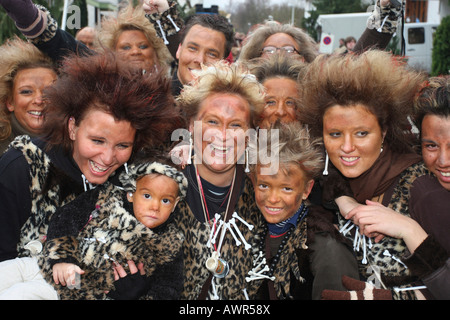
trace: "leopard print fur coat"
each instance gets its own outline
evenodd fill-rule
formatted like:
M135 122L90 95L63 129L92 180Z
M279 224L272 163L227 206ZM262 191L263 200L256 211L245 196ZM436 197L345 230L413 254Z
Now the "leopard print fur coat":
M403 240L386 236L380 242L367 244L365 249L361 247L360 249L355 251L360 267L360 272L364 279L374 279L375 273L381 275L379 280L388 288L401 287L406 287L417 279L400 259L403 257L409 255L406 245ZM421 176L431 174L422 161L411 166L402 172L400 176L388 206L395 211L409 217L409 200L411 187L416 179ZM404 300L417 299L413 291L403 291L397 292L393 290L393 299ZM340 227L341 228L348 222L338 214ZM354 242L354 233L346 235ZM364 253L367 254L364 260Z
M17 137L11 143L10 147L18 150L22 152L30 167L30 192L32 201L30 216L21 229L19 242L17 246L18 257L30 256L30 251L24 248L32 240L44 241L45 240L50 219L58 207L67 203L74 199L78 194L82 192L83 188L76 183L69 177L55 167L47 154L32 142L29 136L26 135Z
M81 299L85 300L108 299L105 292L114 290L114 276L112 266L113 261L123 266L130 260L144 263L146 276L151 277L156 271L167 270L177 270L182 273L181 249L183 241L183 236L172 222L165 225L165 232L157 233L148 228L138 221L133 214L126 209L126 192L108 182L96 188L101 188L97 202L92 204L93 211L83 229L76 235L69 235L47 240L43 254L39 259L39 263L47 281L52 284L52 266L59 261L64 262L68 261L75 262L85 272L81 277L80 286L76 289L70 289L66 287L54 285L61 300L68 300ZM79 206L72 204L71 209L63 213L72 216L76 215ZM141 299L155 299L154 295L148 294ZM181 264L179 268L170 269L172 263ZM181 287L181 277L177 278L175 274L172 279L180 279L180 289ZM167 287L173 284L167 282ZM173 287L179 285L174 283Z
M234 210L248 223L254 226L251 230L239 221L235 221L242 235L252 247L246 250L243 243L237 247L234 236L239 237L237 233L226 232L224 238L221 253L221 257L229 264L230 270L227 276L223 278L219 278L213 277L215 293L219 299L226 300L243 300L246 298L244 289L247 289L248 284L245 278L252 267L254 250L259 249L257 245L259 242L258 237L264 225L261 219L262 217L254 201L254 190L250 180L247 176L244 181L245 185ZM204 285L210 274L205 265L206 260L210 257L213 251L212 247L207 246L210 235L210 231L212 223L201 223L196 219L185 200L179 202L180 214L177 224L183 231L185 238L183 249L185 262L185 268L184 289L182 293L182 299L194 300L198 299ZM215 296L211 285L208 299L213 299ZM223 218L224 211L220 214Z

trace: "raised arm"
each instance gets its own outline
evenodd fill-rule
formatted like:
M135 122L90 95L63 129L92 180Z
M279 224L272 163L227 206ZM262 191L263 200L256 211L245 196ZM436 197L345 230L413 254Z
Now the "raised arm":
M355 52L360 53L372 48L383 50L387 47L393 35L396 33L399 20L402 14L402 7L404 0L397 1L385 0L378 0L370 17L367 22L367 27L357 42L353 50Z

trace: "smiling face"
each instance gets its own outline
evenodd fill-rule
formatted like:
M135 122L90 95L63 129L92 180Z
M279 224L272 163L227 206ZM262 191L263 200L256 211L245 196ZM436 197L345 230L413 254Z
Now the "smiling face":
M131 155L136 131L128 121L116 121L112 115L96 109L91 108L77 126L73 117L69 121L69 134L72 141L73 139L73 157L78 166L88 181L93 184L103 184L113 172L127 161Z
M193 134L194 139L195 155L202 155L202 163L199 167L202 177L208 180L205 175L205 171L214 172L224 172L234 168L238 159L242 156L245 146L245 133L249 127L250 119L250 110L249 103L242 97L237 95L226 93L216 93L207 97L202 103L195 119L196 123L191 123L190 129ZM201 123L201 139L196 135L197 127Z
M176 57L178 60L178 69L177 74L179 79L182 84L187 84L193 80L194 76L191 70L200 70L202 64L207 65L218 61L224 58L226 39L224 33L198 25L194 25L188 32L184 40L180 45L176 53Z
M265 107L262 116L263 120L259 127L267 128L278 119L285 123L294 121L296 120L295 99L299 99L299 95L297 87L297 82L291 79L285 78L271 78L264 81L263 84L266 90L265 103Z
M384 135L378 122L376 117L371 113L362 105L348 106L345 107L337 105L327 109L323 117L323 136L324 144L330 160L334 165L345 177L352 178L358 177L372 166L380 154Z
M260 175L261 166L258 164L253 178L256 204L267 222L272 224L281 222L293 216L299 209L303 200L306 200L310 193L314 184L314 180L307 180L303 171L298 165L287 165L281 166L276 175Z
M158 62L155 51L143 32L139 30L126 30L122 31L117 40L115 48L117 52L121 54L128 62L134 65L139 68L146 70L152 70L154 66Z
M43 117L42 112L44 108L43 98L42 94L44 89L55 81L57 77L56 73L52 69L42 68L33 68L31 69L25 69L18 71L14 79L12 94L12 99L7 103L7 107L10 112L14 112L15 116L22 127L32 134L39 134L41 131L43 123Z
M450 118L436 115L426 115L422 122L421 134L422 138L421 142L423 159L426 165L436 176L439 182L445 189L450 190Z
M158 174L150 174L139 178L136 182L136 191L133 193L127 193L127 200L133 203L133 209L136 219L149 228L154 228L165 222L173 211L179 199L178 195L179 191L178 185L174 180L167 176Z

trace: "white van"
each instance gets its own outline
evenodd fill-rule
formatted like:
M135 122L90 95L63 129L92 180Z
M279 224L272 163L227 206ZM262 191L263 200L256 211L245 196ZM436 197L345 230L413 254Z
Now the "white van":
M433 42L435 30L439 25L435 23L405 23L404 26L405 51L405 55L408 60L408 64L415 69L431 72ZM399 30L397 30L397 37L399 34Z

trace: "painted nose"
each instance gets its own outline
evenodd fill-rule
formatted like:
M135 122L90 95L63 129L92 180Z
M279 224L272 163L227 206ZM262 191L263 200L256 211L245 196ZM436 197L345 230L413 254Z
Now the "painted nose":
M280 199L279 195L277 191L274 190L269 192L268 201L273 204L278 203Z
M437 164L441 167L449 167L450 165L450 150L449 148L445 148L445 146L441 148L440 149L439 154L437 160Z
M344 138L343 144L341 146L342 151L346 152L344 153L349 153L353 151L354 151L355 147L354 149L353 139L348 135L345 135Z
M281 101L279 101L277 105L277 108L275 113L278 117L282 117L286 115L286 112L284 103Z

